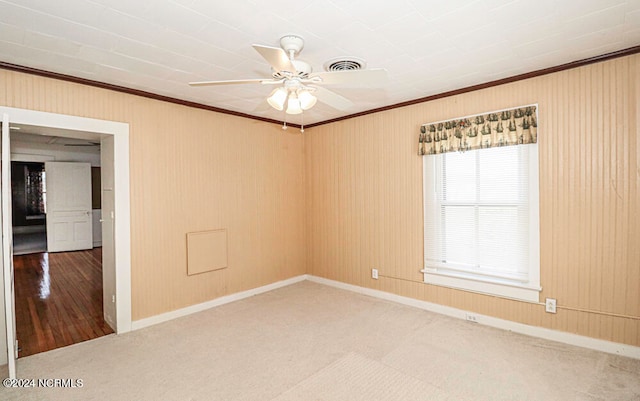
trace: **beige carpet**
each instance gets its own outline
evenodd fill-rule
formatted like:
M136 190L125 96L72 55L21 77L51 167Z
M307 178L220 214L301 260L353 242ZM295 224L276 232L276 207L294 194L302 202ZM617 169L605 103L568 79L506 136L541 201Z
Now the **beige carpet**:
M331 401L347 400L354 401L377 401L400 400L406 401L435 400L446 400L450 399L444 392L435 387L389 367L377 361L355 354L349 354L320 371L273 400L278 401L316 400Z
M264 294L155 326L118 336L113 335L19 360L19 376L23 378L83 379L83 388L57 388L0 389L1 400L333 400L640 400L640 361L523 336L308 282L303 282Z

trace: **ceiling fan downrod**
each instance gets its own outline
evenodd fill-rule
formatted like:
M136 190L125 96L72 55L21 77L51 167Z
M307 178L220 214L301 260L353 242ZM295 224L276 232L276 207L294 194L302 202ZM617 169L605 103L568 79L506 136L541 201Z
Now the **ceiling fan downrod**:
M290 61L293 61L296 55L303 49L304 45L304 41L301 37L294 35L284 35L280 40L280 45L283 50L289 55Z

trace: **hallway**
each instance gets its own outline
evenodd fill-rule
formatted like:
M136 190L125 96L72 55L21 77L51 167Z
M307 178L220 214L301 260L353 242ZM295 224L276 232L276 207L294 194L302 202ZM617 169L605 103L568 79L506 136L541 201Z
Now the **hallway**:
M114 333L103 318L102 270L102 247L84 251L53 253L42 253L14 256L15 276L17 337L19 342L19 358Z

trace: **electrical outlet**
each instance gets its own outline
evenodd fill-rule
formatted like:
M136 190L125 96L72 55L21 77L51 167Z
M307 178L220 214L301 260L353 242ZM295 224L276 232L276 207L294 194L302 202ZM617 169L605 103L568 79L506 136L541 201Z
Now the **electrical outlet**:
M378 279L378 270L374 268L373 270L372 268L372 278L374 279Z
M115 303L115 295L112 295L112 303Z
M550 298L546 298L545 307L546 312L549 313L556 313L556 299Z
M466 316L466 320L470 322L477 323L478 323L477 316L473 314L467 313Z

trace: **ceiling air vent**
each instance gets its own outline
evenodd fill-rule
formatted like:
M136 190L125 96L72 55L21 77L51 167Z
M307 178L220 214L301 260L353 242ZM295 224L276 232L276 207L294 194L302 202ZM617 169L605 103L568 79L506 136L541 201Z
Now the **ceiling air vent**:
M324 63L324 67L325 71L339 71L360 70L366 68L366 63L364 60L354 57L338 57L330 60Z

